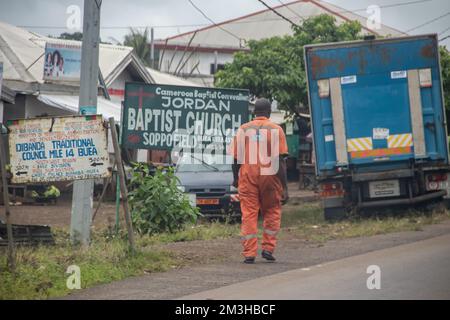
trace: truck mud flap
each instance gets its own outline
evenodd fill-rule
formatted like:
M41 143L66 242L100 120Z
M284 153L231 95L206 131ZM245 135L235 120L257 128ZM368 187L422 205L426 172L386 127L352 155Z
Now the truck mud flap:
M54 239L49 226L43 225L12 225L14 243L17 245L34 245L45 244L54 245ZM7 246L8 244L7 231L6 224L0 220L0 246Z
M369 202L362 202L357 205L358 208L365 208L385 206L398 205L411 205L422 202L430 200L444 196L447 194L446 190L443 190L411 198L406 199L402 199L384 200Z

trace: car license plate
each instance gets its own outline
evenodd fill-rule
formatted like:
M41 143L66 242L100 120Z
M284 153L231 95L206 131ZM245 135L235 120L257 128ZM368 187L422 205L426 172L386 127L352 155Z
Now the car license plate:
M400 193L399 180L384 180L382 181L377 181L369 182L369 194L371 198L388 197L400 196Z
M197 205L215 205L219 204L219 199L215 198L211 198L207 199L203 198L204 199L197 199Z

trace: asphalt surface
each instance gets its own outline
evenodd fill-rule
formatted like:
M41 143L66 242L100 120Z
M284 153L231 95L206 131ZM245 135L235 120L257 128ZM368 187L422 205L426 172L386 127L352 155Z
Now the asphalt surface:
M362 255L372 252L390 252L383 249L398 247L401 253L404 244L411 244L411 248L420 247L421 241L446 235L450 235L450 220L439 224L425 226L421 231L400 232L367 237L332 240L322 244L311 243L301 240L280 240L276 253L277 263L267 263L258 257L255 265L244 265L240 255L241 247L239 238L221 239L206 241L197 241L179 242L166 245L165 249L178 252L187 252L188 256L208 252L213 256L224 255L218 260L207 261L194 256L194 260L198 260L197 264L175 269L165 272L151 273L81 290L76 290L61 299L173 299L248 281L303 268L310 268L321 264L324 266L331 262ZM365 286L365 281L369 275L365 273L367 265L372 261L367 261L359 271L358 281L349 282L356 286ZM381 293L390 286L389 279L390 269L386 269L382 266ZM425 272L432 274L426 265ZM338 281L341 275L334 275L338 277L333 281ZM344 298L346 293L342 293L340 297Z
M285 299L450 299L450 234L429 239L380 250L306 268L302 268L255 279L212 290L204 291L199 293L181 297L180 299ZM374 279L377 272L372 269L367 273L368 267L373 265L379 266L379 289L376 288L377 283ZM372 289L368 289L367 281L370 276L369 284Z

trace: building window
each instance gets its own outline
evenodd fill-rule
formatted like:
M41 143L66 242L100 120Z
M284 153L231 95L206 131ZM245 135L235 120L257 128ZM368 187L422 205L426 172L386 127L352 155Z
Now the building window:
M215 65L216 64L212 63L210 65L210 74L214 75L217 71L222 70L223 70L225 65L223 64L217 64L217 70L215 70Z

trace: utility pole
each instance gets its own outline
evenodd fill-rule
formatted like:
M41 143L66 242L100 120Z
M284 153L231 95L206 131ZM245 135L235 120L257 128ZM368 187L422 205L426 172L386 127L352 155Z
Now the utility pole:
M154 29L152 26L150 30L151 34L150 49L150 60L151 60L150 64L151 68L156 69L155 64L154 40Z
M99 34L100 28L100 11L102 0L84 0L82 55L80 78L79 109L80 114L96 114L97 110L98 78L99 70L99 46L100 38ZM77 244L88 245L90 241L90 229L92 218L94 180L75 180L73 186L73 191L70 234L72 243Z

